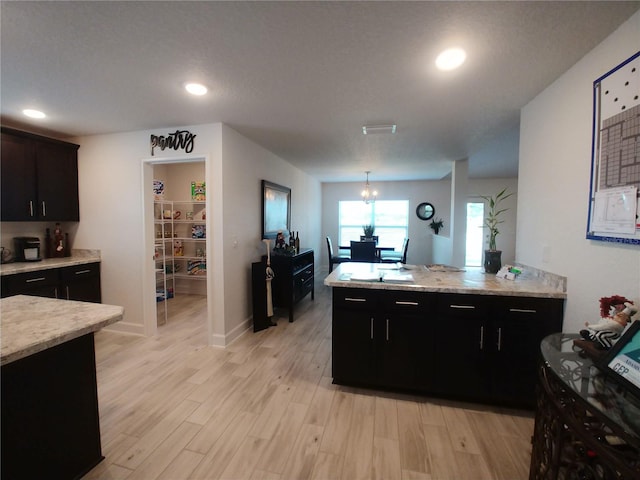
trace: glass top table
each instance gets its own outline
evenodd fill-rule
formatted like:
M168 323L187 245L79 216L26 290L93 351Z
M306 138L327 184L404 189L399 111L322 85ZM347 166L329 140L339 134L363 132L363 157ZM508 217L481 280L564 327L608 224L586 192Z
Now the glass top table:
M615 479L640 479L640 399L624 389L624 387L598 369L594 364L573 341L581 338L578 334L557 334L546 337L541 343L541 361L539 371L539 381L530 473L530 479L568 479L572 478Z

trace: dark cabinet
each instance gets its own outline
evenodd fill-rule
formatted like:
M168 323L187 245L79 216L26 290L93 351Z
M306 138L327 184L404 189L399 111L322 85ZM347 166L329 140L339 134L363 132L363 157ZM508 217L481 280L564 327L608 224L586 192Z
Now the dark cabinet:
M435 374L434 389L440 393L457 396L464 396L470 392L483 394L488 384L487 350L492 335L486 322L489 317L489 303L486 297L470 295L442 294L438 297L437 315L438 319L434 326L434 330L437 340L435 347L436 356L439 360Z
M276 254L271 256L271 266L275 274L272 283L272 299L274 307L284 307L289 309L289 321L293 323L294 317L294 305L304 298L307 294L311 293L311 299L314 300L314 253L312 249L301 249L299 253L292 255ZM262 260L266 262L266 256Z
M334 382L340 383L411 389L465 399L533 407L539 344L550 333L562 331L563 299L436 293L335 287L333 291L332 363Z
M440 361L435 386L438 392L473 399L494 401L534 407L535 398L536 370L540 342L548 334L562 330L563 301L555 299L449 294L444 294L439 298L438 309L436 356Z
M74 300L97 303L101 303L100 263L93 263L60 268L61 292L62 298L69 300Z
M2 297L6 297L21 294L53 298L59 298L59 275L56 269L50 269L4 276L2 278Z
M2 128L1 139L1 217L2 221L79 221L77 153L78 145L6 128Z
M2 276L1 297L5 297L22 294L45 297L101 303L100 263L96 262L73 266L41 270L25 273Z
M350 383L403 388L427 388L431 380L433 349L433 339L430 332L429 313L433 300L431 296L407 293L403 295L364 289L348 289L333 288L333 303L332 366L334 380L338 383Z

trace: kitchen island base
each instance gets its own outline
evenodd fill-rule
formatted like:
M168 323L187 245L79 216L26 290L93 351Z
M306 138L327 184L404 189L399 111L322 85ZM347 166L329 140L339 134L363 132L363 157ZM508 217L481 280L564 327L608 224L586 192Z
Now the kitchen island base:
M6 479L71 479L80 478L102 460L95 362L94 334L90 333L2 366L1 371L1 432L2 436L1 453L1 478Z

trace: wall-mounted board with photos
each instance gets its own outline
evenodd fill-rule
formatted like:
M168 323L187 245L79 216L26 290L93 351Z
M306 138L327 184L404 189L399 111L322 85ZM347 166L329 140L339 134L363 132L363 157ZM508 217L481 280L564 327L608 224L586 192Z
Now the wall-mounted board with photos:
M592 146L591 178L587 238L601 241L640 245L640 145L640 51L596 80L593 85L593 102L594 108Z

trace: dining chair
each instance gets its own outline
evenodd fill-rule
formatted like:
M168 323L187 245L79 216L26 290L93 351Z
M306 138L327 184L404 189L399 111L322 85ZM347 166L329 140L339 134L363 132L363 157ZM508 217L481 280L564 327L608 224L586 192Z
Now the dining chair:
M403 245L401 251L381 251L381 262L386 263L393 263L400 262L404 264L406 263L408 247L409 242L409 238L404 238Z
M351 251L351 261L356 262L368 262L373 263L378 261L376 254L376 246L375 242L367 241L360 242L358 241L350 241Z
M326 238L328 254L329 262L329 273L331 273L333 269L333 265L337 263L347 262L350 261L350 257L347 253L342 253L334 254L333 247L331 239L327 236Z

